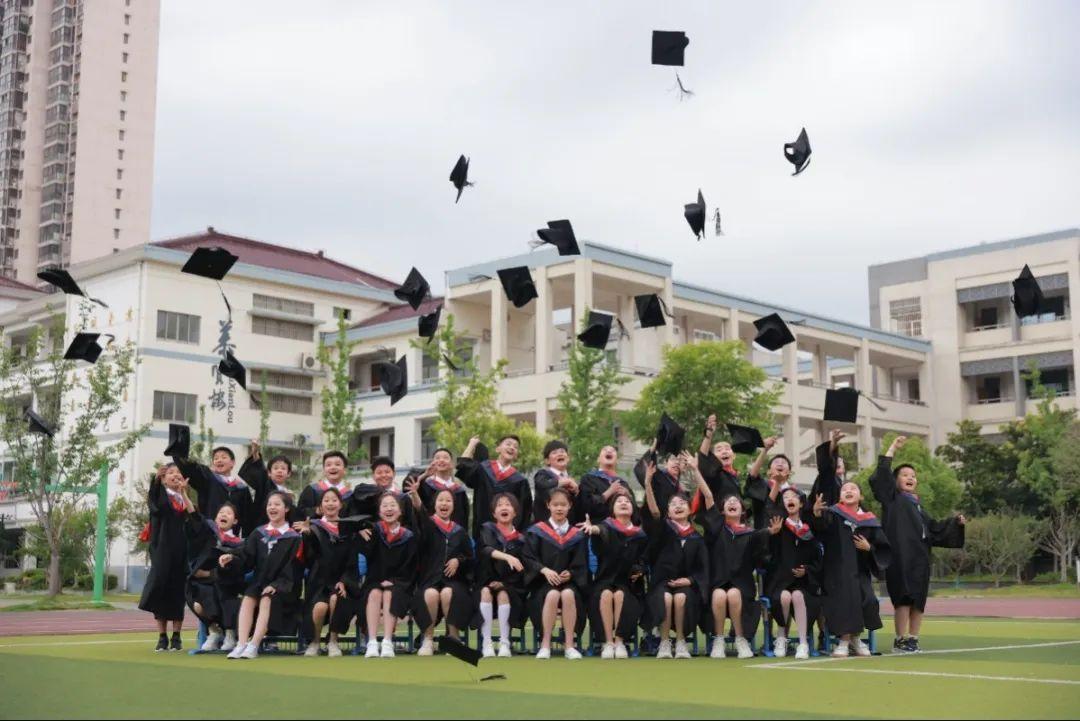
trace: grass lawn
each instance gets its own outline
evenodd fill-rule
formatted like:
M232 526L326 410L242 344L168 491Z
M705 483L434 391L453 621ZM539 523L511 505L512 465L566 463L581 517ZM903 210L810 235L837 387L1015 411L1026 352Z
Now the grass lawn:
M1080 585L1068 583L1063 584L1014 585L997 588L959 588L937 589L933 591L932 596L942 598L950 597L989 598L1080 598Z
M629 715L638 718L828 717L1073 718L1080 716L1080 622L955 619L930 618L923 631L924 655L862 659L795 661L788 659L658 661L652 658L605 662L592 657L573 664L560 658L544 662L525 657L483 661L479 672L450 658L399 657L393 660L336 659L265 656L254 661L228 661L219 655L154 654L154 635L122 635L0 638L0 679L5 690L3 717L139 718L208 717L356 717L609 718ZM508 680L477 683L475 677L504 672Z
M0 612L72 610L93 610L112 611L117 609L108 603L96 604L92 601L82 597L38 598L30 597L26 602L0 606Z

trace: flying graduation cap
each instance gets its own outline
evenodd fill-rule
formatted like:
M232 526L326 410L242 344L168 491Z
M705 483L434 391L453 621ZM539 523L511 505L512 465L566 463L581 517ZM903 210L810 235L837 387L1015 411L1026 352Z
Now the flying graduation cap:
M459 639L447 636L441 636L438 640L438 651L472 666L478 668L482 657L481 652L468 646ZM479 682L495 680L505 680L506 676L502 674L492 674L478 679Z
M190 453L190 427L183 424L169 423L169 441L164 453L165 457L182 458L188 458Z
M469 160L465 155L461 155L452 170L449 179L457 190L457 194L455 204L459 201L465 187L471 187L475 184L468 181L468 176Z
M181 272L195 275L217 281L223 280L239 258L222 247L198 247L192 254L182 268Z
M24 413L24 418L28 423L30 432L45 435L51 438L54 436L55 431L42 416L31 409L27 408Z
M754 340L757 344L770 351L775 351L795 341L794 336L779 314L774 313L768 316L755 320L754 324L758 331Z
M380 370L380 385L384 393L390 397L391 406L395 404L407 394L408 379L406 358L404 354L396 363L382 361L377 364Z
M656 453L662 455L679 453L683 450L685 434L685 430L664 412L661 417L660 424L656 433Z
M226 355L219 362L218 369L221 375L236 381L246 392L247 371L245 367L234 355L231 351L226 351Z
M563 218L563 220L548 221L546 229L540 229L536 231L541 241L555 246L560 256L579 255L580 249L570 221Z
M527 266L521 266L498 270L499 277L508 298L516 308L522 308L538 296L537 290Z
M674 66L683 66L685 50L689 43L686 33L682 31L666 31L654 30L652 34L652 46L651 61L653 65Z
M649 328L666 326L665 315L671 316L667 312L662 298L656 294L645 294L638 295L634 298L638 316L642 328Z
M403 284L393 291L395 296L401 300L407 302L414 310L418 310L423 301L430 291L430 285L417 269L413 267Z
M698 240L701 240L704 233L707 209L701 190L699 189L696 202L684 205L684 216Z
M785 143L784 148L784 152L786 159L795 166L796 170L793 176L800 174L808 166L811 153L811 149L806 129L802 128L801 132L795 142L791 143Z
M38 272L37 277L41 280L49 283L59 289L65 294L81 296L108 309L108 307L104 302L98 299L87 296L72 277L67 270L57 267L53 267Z
M850 387L834 389L826 389L824 420L829 421L847 423L855 423L857 419L860 391Z
M1044 303L1044 296L1038 283L1029 266L1025 265L1019 276L1012 282L1014 294L1011 300L1017 316L1022 318L1038 314Z
M585 330L576 337L587 347L599 350L605 350L609 339L614 315L590 310Z
M734 452L739 453L751 454L759 448L764 447L764 441L759 431L753 427L737 425L738 424L727 423L726 425L731 437L731 447Z
M97 361L103 350L98 340L102 334L81 332L76 334L66 351L64 357L65 360L83 360L93 364ZM110 334L104 334L111 338L115 338Z
M432 313L421 315L418 319L418 335L427 339L429 343L433 340L437 332L443 306L439 304Z

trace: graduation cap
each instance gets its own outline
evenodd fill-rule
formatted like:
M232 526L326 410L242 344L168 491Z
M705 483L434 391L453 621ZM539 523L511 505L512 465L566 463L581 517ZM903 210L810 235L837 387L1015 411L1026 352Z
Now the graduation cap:
M801 173L808 165L811 153L811 150L807 133L803 127L795 143L785 143L784 148L785 157L796 167L796 171L793 176Z
M443 305L441 303L432 313L420 316L418 320L418 336L427 338L429 343L433 340L438 328Z
M236 358L231 351L226 351L226 355L219 361L218 370L222 375L234 380L246 391L247 372L245 366L239 361Z
M1012 282L1014 293L1011 300L1018 318L1022 318L1038 314L1044 303L1044 296L1038 283L1029 266L1025 265L1019 276Z
M699 189L696 202L684 205L684 216L690 226L696 237L700 240L704 233L706 218L706 205L701 190Z
M656 452L661 455L670 454L679 454L683 449L685 434L685 430L665 413L663 413L660 421L660 425L656 434Z
M605 350L610 336L612 323L614 316L609 314L590 310L585 330L576 337L587 347L599 350Z
M482 656L480 651L471 648L458 639L447 636L441 636L438 640L438 647L439 651L455 658L474 667L478 667Z
M168 444L164 452L164 456L176 458L188 458L190 454L190 429L188 425L171 423L169 425L169 439Z
M635 301L638 317L642 328L650 328L667 325L663 315L671 315L666 312L663 300L658 294L644 294L635 296Z
M468 174L469 160L465 155L461 155L452 170L449 179L457 190L456 204L459 200L465 187L470 187L475 184L468 181Z
M37 277L43 281L47 282L61 290L64 294L81 296L106 308L109 308L104 302L98 299L87 296L72 277L68 271L58 267L44 269L38 273Z
M28 407L24 413L24 419L28 422L30 432L33 433L43 434L51 438L54 436L55 431L43 417Z
M725 424L731 437L731 446L733 451L737 453L745 453L749 454L764 446L764 442L760 433L756 428L729 423Z
M410 272L405 281L401 286L394 290L394 295L401 300L407 302L415 311L419 308L423 301L430 291L430 286L426 280L414 266Z
M69 345L64 355L64 360L84 360L89 363L94 364L104 350L98 342L98 338L103 334L95 333L87 333L81 332L76 334L72 341ZM110 334L105 334L113 338Z
M353 533L363 529L372 525L373 517L369 514L357 514L355 515L339 518L338 523L340 533Z
M855 423L857 419L859 397L861 393L856 389L848 387L836 389L827 389L826 393L824 413L824 420L829 421L848 423Z
M548 221L546 229L540 229L536 231L541 241L555 246L560 256L579 255L580 249L570 221L563 218L563 220Z
M522 308L532 300L538 297L537 291L527 266L520 266L498 270L499 277L508 298L516 308Z
M685 49L690 42L684 31L664 31L654 30L652 36L652 46L651 61L653 65L678 66L683 66Z
M402 355L395 364L387 361L382 361L377 364L380 369L380 384L384 393L390 396L392 406L407 394L408 378L407 373L406 356Z
M754 341L767 350L775 351L795 341L794 336L779 314L774 313L768 316L755 320L754 324L758 331Z
M239 257L220 247L198 247L192 254L180 271L218 281L222 280L227 274Z

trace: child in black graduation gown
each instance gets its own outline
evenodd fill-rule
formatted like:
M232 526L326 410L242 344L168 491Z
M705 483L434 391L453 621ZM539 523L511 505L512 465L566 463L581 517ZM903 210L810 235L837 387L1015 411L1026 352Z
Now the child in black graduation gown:
M844 459L839 453L839 445L845 434L838 430L832 430L829 435L829 440L817 446L815 451L817 470L817 475L809 496L810 500L822 496L826 505L834 505L839 502L840 489L844 483L846 470Z
M769 598L771 615L778 625L778 632L774 641L774 657L785 657L788 649L787 633L793 613L799 639L795 659L809 659L809 625L819 617L822 604L822 548L811 528L805 507L805 499L796 488L790 487L779 494L779 487L771 490L771 515L783 516L783 528L770 540L770 561L764 587L765 595Z
M687 633L693 633L697 626L709 587L709 561L705 541L690 522L690 504L682 494L674 494L669 499L665 520L650 534L647 555L651 569L646 605L644 628L660 627L660 643L656 654L657 658L672 658L670 631L674 625L676 635L675 658L691 658L685 639ZM660 517L661 511L656 501L652 480L656 470L656 463L649 461L646 466L645 484L647 506L653 517Z
M572 511L572 517L575 522L582 522L587 514L595 524L605 520L609 512L608 503L615 495L624 494L632 498L630 487L626 480L620 477L617 472L618 454L614 446L606 445L601 450L597 459L597 467L582 475L580 482L580 489ZM635 516L639 515L635 508Z
M239 474L248 484L254 493L254 500L251 510L253 522L247 525L252 529L268 522L265 507L270 493L277 492L284 494L290 507L289 518L291 524L303 520L296 508L298 501L296 494L286 485L292 473L292 462L283 454L271 458L267 464L263 461L259 440L250 441L248 458L242 464Z
M452 520L465 529L469 529L470 502L466 487L454 478L454 459L450 449L438 448L433 455L431 465L417 478L420 482L419 493L427 515L434 514L435 497L441 490L449 490L453 496L453 513Z
M183 476L188 479L190 486L197 494L197 508L205 518L215 518L218 510L224 503L229 502L236 508L244 535L248 535L255 526L256 514L253 509L252 491L248 483L238 475L233 474L235 466L235 455L229 447L221 446L212 450L210 467L187 458L172 458Z
M497 607L500 635L498 657L507 658L512 657L510 636L512 628L522 628L526 595L523 557L524 551L524 536L512 525L518 513L518 501L512 494L504 493L496 496L492 502L492 513L494 520L483 524L477 548L478 561L476 585L476 593L481 619L481 648L483 657L490 658L496 655L492 638L493 606Z
M572 505L570 494L564 489L555 488L550 492L548 503L549 519L530 526L525 535L524 562L529 593L528 604L530 616L534 627L543 631L536 659L550 659L552 634L557 615L561 608L564 637L564 657L569 660L578 660L582 656L576 647L576 641L584 627L586 614L584 600L588 587L588 561L586 536L581 530L570 523L569 516Z
M159 635L156 651L181 650L181 633L184 615L186 579L188 575L187 554L187 541L185 531L187 514L195 509L186 493L187 481L174 463L160 467L149 484L148 499L150 518L149 554L151 566L138 607L153 614L158 627ZM167 626L171 621L173 630L171 641L167 635Z
M395 485L396 470L393 460L387 456L377 456L371 460L371 474L372 483L360 483L353 489L351 501L347 501L350 515L364 515L376 518L380 515L378 505L384 494L389 493L398 501L403 511L401 523L412 528L416 525L415 513L411 501Z
M419 492L420 482L414 479L406 486L418 519L416 528L420 538L419 571L416 593L412 605L413 617L422 631L423 639L417 656L434 656L434 631L439 619L446 618L448 636L458 638L459 629L468 627L475 611L470 585L474 570L474 560L471 540L465 527L453 520L455 495L450 489L439 490L434 499L434 514L428 515L423 506Z
M550 491L557 487L561 487L568 491L575 500L579 495L579 483L569 475L568 466L570 458L567 445L563 441L557 440L551 440L544 446L543 453L545 466L536 471L533 478L533 504L532 521L537 522L547 519L547 502Z
M829 632L840 637L832 656L845 657L852 651L859 656L871 656L870 648L859 638L864 630L875 630L882 627L878 604L871 577L882 577L891 560L891 552L888 540L876 515L861 510L861 490L855 482L847 482L841 486L839 504L828 506L820 495L814 502L812 523L814 533L821 538L824 548L825 615Z
M530 523L532 504L532 495L528 480L512 464L518 458L520 440L515 436L509 435L500 439L496 447L497 459L477 462L472 457L480 441L478 437L471 438L467 447L458 460L456 475L473 491L474 512L470 531L473 538L478 538L483 524L491 520L491 500L500 493L510 493L518 500L519 510L514 525L520 531L524 531Z
M928 594L931 568L931 547L963 548L966 519L962 514L943 521L933 520L922 507L916 494L918 483L915 469L906 463L892 469L892 456L906 444L906 437L900 436L895 439L885 455L881 457L871 482L874 496L882 505L884 526L892 551L892 560L886 572L886 586L895 611L896 636L892 650L898 653L916 653L920 651L918 639Z
M239 527L235 508L228 502L221 507L213 520L205 518L196 511L189 514L187 528L191 570L186 587L187 604L208 629L207 637L200 650L206 652L221 650L232 651L236 645L236 627L241 595L244 585L241 567L225 569L219 567L218 559L222 553L239 549L245 541L234 531Z
M237 629L238 640L236 648L228 655L230 659L257 659L260 644L268 632L291 634L295 632L299 598L299 580L302 574L302 536L289 526L287 519L288 506L285 495L272 492L267 502L268 523L255 529L236 553L223 553L219 559L219 567L226 568L235 563L241 564L245 571L254 571L253 576L244 589Z
M672 496L683 492L680 483L681 476L685 468L684 463L684 457L678 454L670 454L665 461L662 468L658 467L655 471L650 482L653 486L653 493L656 499L658 508L662 510L667 508L668 502ZM644 490L646 481L646 467L649 461L655 459L654 451L648 451L635 465L633 470L636 479ZM654 518L646 506L644 523L648 532L664 521L664 517Z
M341 597L346 594L342 579L350 562L355 562L358 539L355 530L340 520L340 513L344 503L338 491L331 487L323 492L318 510L318 518L301 521L297 525L304 536L304 560L307 571L305 583L305 614L310 621L311 636L304 655L313 658L319 655L322 629L327 618L332 616ZM342 653L338 643L338 633L331 626L326 650L329 657L340 657Z
M365 613L368 638L365 658L391 658L395 656L393 638L399 619L409 614L415 588L419 555L419 537L403 523L404 514L402 504L394 493L387 491L379 496L377 501L378 521L375 526L361 531L360 551L367 559L368 571L361 589L361 599ZM381 646L377 640L381 622L383 634Z
M318 511L323 493L330 488L337 490L343 502L349 505L353 491L346 480L347 466L347 458L342 451L330 450L322 455L323 478L310 484L301 491L298 503L299 520L318 516Z
M644 576L648 538L643 528L633 523L634 505L627 493L619 493L608 501L609 514L600 524L593 525L589 516L581 525L583 532L591 538L591 544L598 563L591 586L589 605L590 624L594 638L599 636L598 630L602 629L604 640L601 652L601 659L629 658L624 639L631 638L641 619L645 594Z

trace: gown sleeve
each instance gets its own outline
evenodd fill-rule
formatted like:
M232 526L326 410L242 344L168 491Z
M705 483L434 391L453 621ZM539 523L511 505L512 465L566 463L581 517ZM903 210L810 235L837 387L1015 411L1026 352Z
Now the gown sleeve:
M588 554L588 545L587 541L579 543L573 548L568 570L571 572L572 582L583 594L587 591L589 583Z
M883 579L886 571L890 564L892 559L891 547L886 534L883 528L875 528L872 533L866 535L871 544L870 559L870 565L871 571L876 578Z
M293 538L288 540L288 545L285 550L278 558L278 567L274 569L273 578L269 585L273 587L277 593L286 594L293 590L295 583L296 564L294 559L302 549L303 543L301 539ZM279 550L276 546L274 550Z
M159 515L167 508L169 504L166 490L162 482L155 477L150 482L147 495L148 501L148 509L151 516L155 516Z
M204 499L209 490L210 478L210 472L209 468L190 459L173 458L173 460L184 477L188 479L190 486L198 493L200 500Z
M871 478L871 485L874 496L883 507L892 503L896 497L896 484L891 471L892 459L886 456L880 456L877 467Z
M836 467L835 457L831 452L831 443L827 441L818 445L815 450L817 470L817 476L814 482L808 502L811 506L817 495L822 494L827 504L832 505L838 502L838 494L835 489Z
M455 475L468 487L475 490L477 482L477 473L482 471L481 464L473 459L469 458L459 458L456 465Z
M539 548L541 541L532 534L526 534L524 539L522 560L524 567L526 584L531 585L540 575L540 571L545 565L542 561Z
M965 544L965 526L960 524L955 516L943 521L929 520L928 527L931 545L942 548L963 548Z

